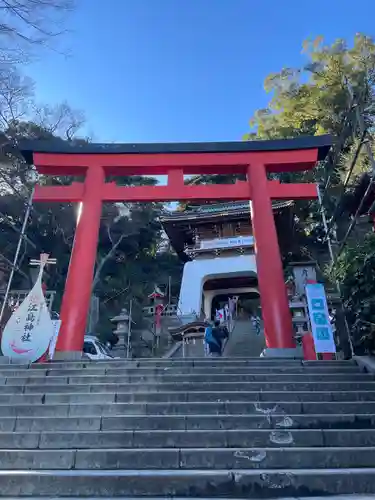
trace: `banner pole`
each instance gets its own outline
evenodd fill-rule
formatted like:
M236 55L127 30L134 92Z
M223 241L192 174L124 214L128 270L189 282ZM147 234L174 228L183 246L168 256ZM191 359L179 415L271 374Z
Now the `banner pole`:
M26 231L27 224L30 213L32 207L33 197L35 189L35 185L31 191L29 198L21 230L14 257L12 264L12 267L4 296L3 302L1 306L0 315L0 324L1 324L9 294L17 264L21 247Z

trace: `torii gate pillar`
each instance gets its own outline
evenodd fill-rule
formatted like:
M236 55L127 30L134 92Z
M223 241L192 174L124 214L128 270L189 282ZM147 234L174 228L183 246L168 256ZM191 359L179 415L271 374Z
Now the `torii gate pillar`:
M248 166L248 181L252 195L251 212L253 231L255 238L255 249L258 280L266 344L269 349L267 355L286 355L285 349L295 349L295 341L293 335L293 328L283 271L273 210L268 188L268 184L265 166L261 163L255 163ZM283 350L278 352L278 348Z
M34 163L40 173L50 175L76 175L85 177L84 183L74 183L69 186L37 186L34 201L82 202L82 212L77 226L62 306L61 314L62 324L57 345L57 356L61 359L73 359L81 356L90 300L102 206L102 202L166 202L178 200L252 200L252 219L255 238L257 269L266 339L269 356L280 355L288 357L296 355L292 323L287 296L271 200L313 199L317 197L316 184L285 184L267 179L267 172L276 172L306 170L315 167L316 161L324 159L331 144L330 136L322 136L280 141L266 141L202 144L173 144L115 145L91 144L76 147L59 142L54 145L47 141L29 141L20 148L27 162ZM168 175L168 184L157 186L125 187L105 181L106 177L118 175ZM228 185L184 185L184 176L197 174L247 174L247 180Z
M102 200L101 193L105 180L105 176L103 168L99 166L95 168L88 168L85 180L81 209L77 223L74 241L61 309L60 317L62 321L56 347L57 359L60 352L66 352L77 353L77 358L81 357L83 337L85 333L91 300L93 276L96 258L99 232L102 209ZM75 358L74 354L69 358Z

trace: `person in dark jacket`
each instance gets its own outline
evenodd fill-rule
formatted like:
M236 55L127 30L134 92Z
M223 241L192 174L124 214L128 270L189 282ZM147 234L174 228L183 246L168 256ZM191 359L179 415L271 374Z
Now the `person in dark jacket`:
M212 356L220 356L221 354L221 343L215 331L215 336L214 333L214 328L210 325L208 325L205 330L205 338L204 336L205 343L208 348L209 355Z
M221 325L219 320L218 320L214 322L214 327L212 330L212 335L214 338L219 347L219 353L218 353L221 357L222 353L223 345L223 341L228 338L229 334L227 327Z

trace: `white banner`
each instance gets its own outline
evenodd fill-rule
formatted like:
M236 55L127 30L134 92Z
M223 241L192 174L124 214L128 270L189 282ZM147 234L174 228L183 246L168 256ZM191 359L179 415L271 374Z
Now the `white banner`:
M317 283L312 284L307 284L305 288L312 331L314 341L314 345L316 353L335 353L336 349L332 327L330 321L324 285Z
M233 247L250 246L254 245L254 236L240 236L242 237L224 238L218 238L211 240L204 240L200 242L200 248L203 249L229 248Z
M49 256L42 253L39 273L36 281L32 289L18 308L13 313L5 327L2 336L1 343L1 347L3 355L13 359L24 361L26 363L37 361L47 350L54 332L54 328L46 303L42 288L42 278L43 270Z
M61 326L62 321L60 320L52 320L52 321L54 328L54 332L50 342L48 351L49 359L52 360L55 352L58 336Z

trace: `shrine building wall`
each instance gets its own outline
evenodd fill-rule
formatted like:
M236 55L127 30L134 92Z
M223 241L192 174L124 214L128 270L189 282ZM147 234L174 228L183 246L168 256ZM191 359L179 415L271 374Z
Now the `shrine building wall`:
M246 254L242 255L212 258L201 258L187 262L184 266L178 308L178 315L185 316L193 315L200 316L203 311L203 287L206 280L235 277L257 277L257 272L256 263L254 254Z

